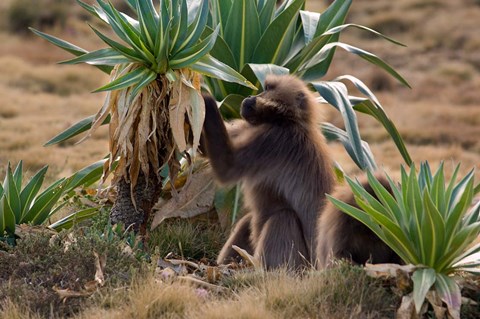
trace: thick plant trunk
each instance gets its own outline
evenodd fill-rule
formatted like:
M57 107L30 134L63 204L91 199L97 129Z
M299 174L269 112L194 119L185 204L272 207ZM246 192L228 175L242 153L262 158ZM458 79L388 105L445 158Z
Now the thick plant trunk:
M161 192L161 184L155 173L151 171L147 179L143 173L144 172L140 172L137 183L134 189L133 195L136 205L134 205L131 195L130 183L126 182L124 178L120 179L117 185L117 197L110 214L110 219L112 224L121 223L127 228L128 227L144 235L147 229L147 224L151 215L152 209L155 204L158 200Z
M134 120L126 123L123 119L124 115L116 113L112 119L116 120L114 133L111 137L112 144L110 150L112 157L119 156L120 160L115 170L116 177L114 181L117 189L117 197L110 213L110 222L115 223L122 223L125 227L129 227L142 235L146 235L149 221L153 207L157 202L161 193L162 179L159 175L160 168L167 163L172 168L174 156L168 155L173 153L175 146L170 126L169 108L170 96L167 88L168 80L163 77L159 77L148 90L143 90L132 105L124 106L125 101L121 101L122 107L128 107L128 114ZM131 182L136 180L133 192ZM122 136L122 140L114 140L120 136Z

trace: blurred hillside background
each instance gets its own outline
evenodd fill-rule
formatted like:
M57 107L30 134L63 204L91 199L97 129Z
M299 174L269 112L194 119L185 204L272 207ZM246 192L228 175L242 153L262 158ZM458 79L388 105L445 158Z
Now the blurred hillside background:
M341 40L374 53L390 64L410 82L412 89L403 87L385 73L357 57L338 50L331 69L325 78L329 80L343 74L352 74L365 82L376 94L401 133L415 162L429 160L434 168L442 160L449 162L461 162L464 171L474 167L480 168L480 0L354 0L348 21L371 27L407 45L400 47L361 31L349 29L342 34ZM44 148L43 144L56 134L82 118L95 113L103 103L104 93L89 93L107 81L107 77L95 68L84 65L70 66L55 64L71 56L29 32L27 27L31 26L70 41L90 50L102 47L102 43L96 38L86 22L92 22L74 0L1 0L0 8L0 177L4 174L7 161L15 163L23 159L25 168L32 173L46 164L50 165L49 178L54 179L65 176L104 156L108 149L107 130L103 129L79 146L70 141L59 146ZM360 124L364 139L369 142L378 164L394 172L403 161L382 127L367 118L361 117ZM330 145L335 158L347 172L355 171L354 165L339 145ZM308 0L308 9L322 12L328 1L320 0ZM325 105L325 119L339 125L340 121Z

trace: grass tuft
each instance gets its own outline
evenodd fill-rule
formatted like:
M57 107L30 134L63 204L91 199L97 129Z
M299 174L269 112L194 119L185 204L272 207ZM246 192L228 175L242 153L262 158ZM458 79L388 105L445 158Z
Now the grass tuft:
M150 280L137 284L130 295L129 301L130 305L127 314L127 318L137 319L172 318L182 317L188 308L195 308L199 306L200 302L200 298L195 293L195 289L191 286L179 284L171 285L156 282L152 280Z
M38 319L42 318L38 315L31 312L26 308L24 307L19 306L21 305L15 303L10 300L6 300L1 303L0 304L0 318L11 319Z
M210 303L194 316L194 318L222 318L222 314L228 318L353 318L393 318L398 300L389 289L382 287L380 282L367 277L361 268L352 266L346 263L341 263L334 268L324 271L308 271L300 275L293 275L281 270L273 272L241 272L228 279L224 280L224 284L231 289L232 293L225 299Z
M150 275L135 283L127 292L114 292L115 303L108 308L101 304L88 309L78 317L82 319L101 318L137 318L141 319L160 318L257 318L261 319L276 318L294 319L301 318L393 318L398 300L387 288L382 287L381 283L366 276L360 268L341 263L338 267L324 272L308 271L301 275L292 275L283 270L272 272L241 272L230 278L230 283L237 288L220 294L198 288L175 281L168 284L157 281ZM249 277L248 283L244 282L246 277Z
M22 238L17 241L17 246L0 252L0 300L9 300L16 304L24 305L44 317L49 317L53 311L54 316L60 317L72 315L82 309L85 302L84 298L72 298L62 301L52 287L76 291L81 291L85 284L95 279L95 273L94 252L106 256L106 266L104 270L104 274L107 286L118 287L130 283L133 277L144 272L146 268L142 260L136 259L133 254L127 254L123 252L124 247L123 240L117 238L107 241L97 232L91 232L81 229L74 232L63 232L53 237L50 232L36 232L28 233Z
M170 253L177 256L181 256L187 259L199 260L204 259L210 260L215 260L217 255L225 241L225 235L217 223L204 223L183 219L173 219L165 221L151 233L148 242L148 247L152 248L157 247L161 258Z

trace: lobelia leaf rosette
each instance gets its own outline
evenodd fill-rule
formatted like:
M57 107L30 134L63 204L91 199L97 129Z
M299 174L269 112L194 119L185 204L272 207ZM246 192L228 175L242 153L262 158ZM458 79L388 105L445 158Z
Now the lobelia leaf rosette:
M147 177L151 170L158 172L167 163L173 173L179 166L179 157L189 148L194 155L198 146L205 113L203 100L200 93L202 75L254 88L252 84L236 71L209 54L218 37L219 28L206 32L210 1L162 0L157 10L152 0L127 0L137 18L132 17L116 9L112 3L100 0L96 0L96 5L90 5L78 0L79 4L91 14L108 26L119 39L113 39L91 25L91 29L108 47L89 52L63 40L32 29L34 33L77 56L61 63L70 64L85 63L93 65L110 74L110 82L95 92L107 91L105 102L96 115L83 120L50 140L47 145L56 144L89 129L86 139L101 125L109 122L110 142L109 160L104 165L104 179L108 175L114 162L118 159L115 178L125 178L134 188L141 170ZM192 139L187 138L191 133Z
M460 288L451 275L462 271L480 275L480 243L474 243L480 234L480 201L471 207L473 196L480 192L480 184L475 187L473 170L456 182L460 166L457 165L450 179L445 178L443 162L434 175L431 170L427 161L421 164L418 176L414 165L408 173L403 166L401 170L401 183L397 184L387 175L393 194L391 194L380 183L372 173L368 172L368 181L378 199L368 193L360 183L347 177L346 179L354 194L356 202L360 208L356 208L327 195L330 201L339 209L362 222L400 256L405 263L419 266L411 276L414 284L413 298L417 312L420 312L428 291L432 289L447 306L452 317L459 318L461 301Z

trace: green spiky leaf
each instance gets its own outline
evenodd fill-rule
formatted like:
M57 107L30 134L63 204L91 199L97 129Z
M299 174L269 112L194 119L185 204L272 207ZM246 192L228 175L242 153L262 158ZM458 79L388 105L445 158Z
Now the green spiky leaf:
M128 73L123 75L115 80L104 86L94 91L95 92L107 91L124 89L137 84L141 83L145 83L147 85L154 80L157 76L157 74L151 70L144 67L140 67Z
M49 224L49 228L59 231L72 228L74 225L86 220L90 219L98 214L98 208L94 207L93 208L89 208L78 211L67 216L50 225Z

